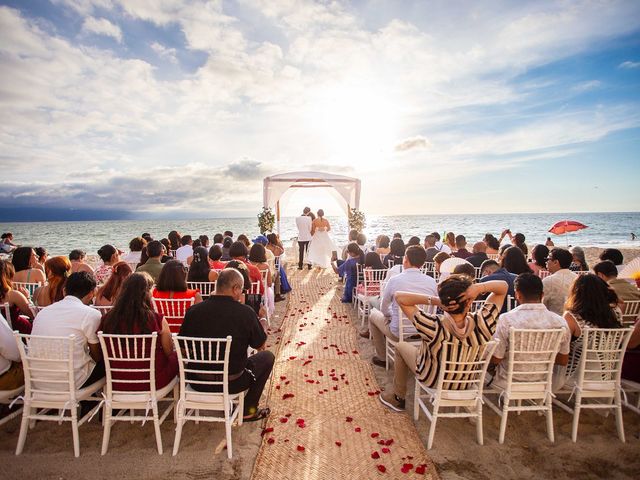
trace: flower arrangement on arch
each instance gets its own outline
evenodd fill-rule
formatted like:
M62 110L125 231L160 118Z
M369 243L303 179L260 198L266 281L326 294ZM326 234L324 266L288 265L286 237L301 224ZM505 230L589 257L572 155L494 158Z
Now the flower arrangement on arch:
M365 214L361 211L355 208L351 208L349 212L348 219L349 228L361 232L365 229L366 221Z
M276 219L274 213L270 207L263 207L262 211L257 215L258 219L258 224L260 231L263 235L268 232L272 232L275 225Z

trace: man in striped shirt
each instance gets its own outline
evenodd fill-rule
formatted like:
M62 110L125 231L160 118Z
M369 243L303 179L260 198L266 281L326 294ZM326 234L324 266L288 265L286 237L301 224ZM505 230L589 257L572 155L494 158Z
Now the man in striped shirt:
M490 342L495 331L498 314L506 297L508 286L506 282L499 280L474 284L467 276L455 274L438 284L438 297L406 292L396 292L395 300L407 317L411 318L422 340L419 345L402 341L397 344L394 365L394 390L380 394L380 401L394 411L404 411L408 371L415 372L420 381L431 387L436 385L440 367L440 352L444 342L458 342L462 345L471 347ZM418 309L417 305L435 305L445 311L441 316L427 314ZM482 308L472 313L468 312L476 296L489 293Z

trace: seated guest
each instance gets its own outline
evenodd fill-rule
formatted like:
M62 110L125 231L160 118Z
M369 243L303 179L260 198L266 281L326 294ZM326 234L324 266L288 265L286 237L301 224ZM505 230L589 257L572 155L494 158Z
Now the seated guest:
M2 233L0 244L0 253L4 253L8 254L14 251L18 246L13 243L13 236L12 232Z
M143 335L157 333L155 356L155 388L160 389L164 387L176 377L178 370L178 362L176 353L173 349L171 334L169 325L162 315L154 310L150 293L153 285L153 279L146 273L133 273L125 280L111 310L106 314L102 322L101 330L106 334L129 335ZM117 380L135 380L148 378L137 372L113 371L115 387L120 390L146 390L146 385L138 383L118 383ZM113 361L111 365L113 369L132 369L137 367L130 362L123 362ZM114 270L113 278L117 273L118 264Z
M431 277L423 274L420 270L426 256L425 250L420 245L407 248L403 261L402 272L387 281L382 292L379 308L375 307L371 309L369 316L370 331L376 354L372 359L373 365L385 366L386 336L397 343L399 334L399 324L400 318L398 305L394 299L394 294L399 291L406 291L425 294L426 295L436 295L436 281ZM368 337L368 333L364 332L361 336Z
M378 253L378 255L383 257L390 253L390 241L389 237L385 235L379 235L376 241L376 246L375 253Z
M504 251L500 261L501 266L511 273L518 275L522 273L532 273L532 271L528 264L525 256L521 249L514 247L509 247Z
M176 251L182 246L181 243L182 235L178 232L174 230L172 230L168 235L168 240L170 244L168 251L170 252L171 250Z
M397 264L399 265L402 264L403 259L405 252L405 246L404 241L400 238L396 238L391 241L390 246L390 253L383 258L383 263L386 268L390 268Z
M33 323L32 335L64 337L75 334L74 345L74 356L75 382L76 388L82 388L88 386L104 377L105 373L97 332L101 321L101 315L99 311L89 306L95 294L96 284L95 278L89 272L79 272L69 275L65 285L65 297L60 301L46 307L38 313ZM50 388L55 389L56 384L51 384Z
M451 257L448 253L442 251L437 254L433 257L434 263L434 271L438 273L440 273L440 269L443 262Z
M228 237L225 237L223 241L222 253L222 257L220 259L221 261L226 262L231 260L231 256L229 254L230 247L232 246L233 242L232 238Z
M104 284L112 273L113 266L120 261L119 251L112 245L104 245L97 252L104 264L97 268L95 272L95 278L98 284Z
M164 252L163 259L160 261L163 263L173 258L171 250L172 250L171 245L171 244L168 238L162 238L160 241L164 248ZM168 257L166 261L164 258L165 254Z
M146 246L146 251L148 258L144 264L137 267L136 272L140 273L144 272L150 275L156 284L157 282L163 267L162 259L164 252L164 248L162 243L156 240L149 242Z
M569 270L572 260L572 255L568 250L560 248L555 248L550 251L547 261L547 269L551 274L543 279L544 294L543 301L547 308L551 311L560 315L564 312L564 306L568 295L572 285L578 276Z
M452 255L456 252L457 248L456 243L456 238L454 233L452 232L446 232L445 237L445 243L449 248L451 252L451 256Z
M358 231L354 229L349 230L348 238L348 242L344 246L342 249L340 258L339 258L337 263L338 267L345 261L349 258L347 248L349 244L357 241L358 235Z
M229 335L233 338L229 361L229 393L247 391L244 401L243 421L254 421L267 417L270 412L269 408L258 408L259 402L263 390L272 370L275 356L270 351L264 350L267 337L254 311L241 303L244 279L234 268L222 270L216 282L216 293L205 301L189 309L180 330L180 336L207 338L223 338ZM249 346L259 351L255 355L247 356ZM192 389L198 390L202 388L202 384L191 384ZM207 376L204 372L201 378L206 380ZM191 378L198 379L200 375Z
M234 236L232 231L226 230L223 235L223 239L226 238L231 238L233 241L233 236Z
M285 260L283 256L285 252L284 248L277 234L271 233L266 236L269 242L266 248L272 252L275 257L280 257L279 267L279 271L275 273L275 279L274 283L275 287L275 302L281 301L285 299L284 294L289 293L292 289L288 281L285 268Z
M148 233L144 233L141 235L141 239L142 238L148 243L152 241L153 241L152 235Z
M37 258L37 262L36 267L37 268L42 271L44 271L46 276L45 264L46 262L49 257L47 250L43 247L35 247L34 250L36 254Z
M266 262L272 270L274 268L275 256L271 250L267 247L269 243L268 238L264 235L259 235L251 242L254 244L259 244L266 248L265 249ZM251 245L248 249L251 250Z
M483 239L484 243L487 245L486 252L488 254L498 254L500 247L500 241L493 235L487 232Z
M94 305L99 306L113 306L118 296L124 281L133 273L129 264L125 262L119 262L113 266L112 274L104 285L99 288L94 301Z
M406 316L412 320L422 340L417 347L415 343L399 342L396 347L394 370L393 388L380 394L380 401L386 406L395 411L404 411L408 376L410 372L416 374L421 382L430 387L434 387L437 383L440 367L439 357L443 342L458 342L466 346L481 345L491 340L495 331L496 320L507 293L507 284L501 280L474 284L465 276L452 275L438 285L438 296L404 292L398 292L394 295L396 301ZM477 296L490 293L482 308L470 313L472 302ZM444 315L428 314L419 309L417 305L434 305L443 309ZM463 384L459 389L465 389Z
M466 239L463 235L459 235L455 237L455 243L456 249L453 254L453 256L464 259L466 259L473 254L467 250L466 247L467 244Z
M147 246L147 241L140 237L136 237L131 240L129 244L130 252L127 254L121 257L121 260L130 264L136 264L140 263L141 259L141 254L143 247Z
M12 330L9 326L8 322L0 312L0 391L5 391L14 390L24 385L24 374L18 349Z
M187 259L192 256L193 252L193 241L191 235L184 235L181 239L181 247L177 249L175 255L175 259L182 262L185 265L187 265Z
M426 262L433 262L435 255L439 253L440 249L436 248L436 237L432 234L430 234L425 237L424 246L426 253Z
M209 263L208 252L206 248L201 246L202 247L196 247L193 252L193 258L190 264L187 281L192 282L215 282L218 276L217 270L212 270Z
M498 280L503 281L507 284L507 294L513 297L515 296L514 285L515 279L517 275L508 271L505 267L503 262L501 266L490 274L482 277L478 281L481 283L489 282ZM504 302L501 307L500 313L505 313L508 307L507 302ZM520 255L522 252L516 249ZM510 249L516 247L508 247ZM482 265L485 267L485 264ZM486 263L490 261L486 261Z
M490 259L489 260L485 260L482 264L480 268L480 276L481 278L492 274L500 268L500 267L497 261Z
M492 383L503 388L507 386L508 357L510 333L510 328L521 329L553 329L562 328L565 332L555 362L556 366L554 370L553 387L554 391L564 386L566 368L570 347L571 336L566 322L561 316L549 311L542 302L543 289L542 280L533 273L522 273L515 279L515 297L519 306L499 316L494 338L499 340L491 362L498 365Z
M472 250L472 254L465 259L475 267L480 267L484 261L488 259L486 252L487 248L486 244L482 241L474 243Z
M74 273L78 272L83 271L93 274L94 272L92 267L85 262L86 252L82 250L78 249L73 249L69 254L69 259L71 263L71 268L70 273Z
M533 247L532 254L532 259L533 261L528 264L534 274L540 276L540 272L546 270L546 260L549 254L549 250L547 246L538 244Z
M216 233L213 238L213 242L214 246L217 245L221 248L223 243L224 237L221 233Z
M0 304L9 304L9 318L6 319L14 330L18 330L21 333L27 334L31 332L31 323L29 320L33 318L33 313L29 305L29 293L24 289L18 290L14 289L12 281L15 273L13 264L6 260L0 260Z
M188 289L186 281L187 271L186 267L178 260L171 260L164 264L155 288L152 293L153 298L164 299L186 299L195 298L194 303L199 303L203 300L200 294L196 289Z
M254 243L249 251L248 260L248 264L257 267L261 274L261 284L263 293L266 296L265 303L270 315L275 311L275 295L273 287L273 276L269 265L267 261L266 250L264 246L260 243ZM263 284L262 279L262 274L266 274L266 285Z
M624 302L629 301L640 300L640 290L634 285L623 279L618 279L618 270L611 260L606 260L596 264L593 268L594 273L600 278L604 280L616 293L619 299Z
M407 247L416 245L420 245L420 241L419 237L415 236L413 236L409 238L406 245Z
M203 234L199 236L199 239L201 243L201 246L207 249L207 251L210 247L209 242L209 238L207 235Z
M250 264L247 260L248 250L245 244L241 241L236 241L231 246L229 250L229 255L233 261L235 260L245 264L248 270L251 283L260 282L260 288L259 293L264 296L264 287L261 282L262 276L259 269L254 265Z
M18 247L13 252L11 260L15 270L13 281L23 283L38 283L42 284L46 282L46 277L44 272L36 268L37 262L37 256L33 248L29 247Z
M588 271L589 269L588 265L586 261L584 250L578 246L573 246L570 251L573 257L572 262L570 268L571 271Z
M453 270L453 274L461 275L465 275L475 282L476 276L476 271L474 266L468 262L457 265Z
M618 273L620 273L624 267L623 264L623 255L620 250L613 248L607 248L600 254L599 258L601 261L608 260L612 261L618 270Z
M357 285L357 264L361 263L362 252L358 244L353 242L348 245L347 250L349 258L338 267L336 262L332 262L333 271L341 277L345 278L345 284L343 294L341 299L342 303L351 303L353 296L353 290Z
M209 250L209 264L212 269L217 270L221 270L225 268L227 262L221 261L223 255L222 248L218 244L214 244Z
M33 298L34 304L38 306L47 306L63 299L64 295L64 287L67 277L70 273L71 265L70 261L66 257L58 256L47 260L46 264L47 284L38 287L34 293Z
M454 270L457 266L466 264L471 267L473 267L470 263L463 259L455 256L451 256L451 257L444 260L439 266L438 270L440 273L439 281L442 281L452 274Z
M249 249L251 245L251 243L247 235L243 234L239 234L236 240L236 241L241 242L244 244L247 249Z
M363 266L363 273L364 279L366 279L368 283L368 296L380 296L380 281L371 282L373 279L371 270L387 270L380 258L380 255L375 252L368 252L365 256L365 260ZM365 293L364 283L360 283L357 287L357 294L361 295Z
M526 257L528 254L528 250L527 246L525 242L525 236L521 233L516 233L514 236L510 230L511 229L507 229L502 232L499 242L501 242L504 237L507 236L510 238L511 245L518 247L523 253Z
M450 255L452 253L451 249L448 245L441 242L441 238L440 234L436 231L435 231L430 234L435 238L436 242L435 243L435 248L439 251L444 252Z

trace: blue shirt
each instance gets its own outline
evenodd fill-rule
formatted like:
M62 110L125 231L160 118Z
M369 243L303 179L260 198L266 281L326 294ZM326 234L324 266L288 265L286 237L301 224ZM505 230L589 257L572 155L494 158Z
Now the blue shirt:
M353 290L357 285L357 272L356 265L358 262L359 258L355 257L349 257L345 262L340 265L338 270L340 276L346 278L345 283L344 291L342 299L343 302L348 303L352 301Z
M508 290L507 295L510 295L515 298L514 283L517 275L509 272L504 268L500 268L492 274L483 277L478 281L483 283L488 281L497 280L502 280L508 283ZM505 313L508 309L508 302L505 298L500 314Z

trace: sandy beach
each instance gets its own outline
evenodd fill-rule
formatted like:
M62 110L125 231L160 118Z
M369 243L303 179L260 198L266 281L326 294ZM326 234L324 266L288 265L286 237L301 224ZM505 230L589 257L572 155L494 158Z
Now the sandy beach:
M249 479L262 441L260 423L246 424L233 430L234 458L228 462L222 444L224 433L222 425L213 425L188 423L184 429L179 455L171 457L174 427L170 417L161 427L165 452L161 457L156 452L152 425L120 423L113 427L108 455L100 456L102 427L96 419L80 428L81 457L73 458L70 426L39 422L29 433L24 454L19 457L13 456L20 424L17 419L1 427L0 460L3 465L3 478L29 478L52 479L90 478L153 479L159 478L190 479L220 478L227 479ZM623 411L627 443L623 444L617 439L614 416L604 417L592 411L585 411L581 416L578 442L574 444L570 439L571 416L554 407L555 444L548 442L543 417L530 413L509 416L505 444L497 444L499 417L485 406L484 425L485 446L479 446L475 439L475 427L465 419L442 419L437 426L433 450L428 451L440 476L445 479L472 479L549 478L561 479L636 478L640 468L640 416L627 410ZM301 306L289 301L277 303L277 312L268 343L273 351L278 348L281 335L278 326L286 312L294 312ZM381 389L391 387L392 373L374 366L375 377ZM372 342L358 337L358 349L362 358L368 361L373 354ZM421 441L426 442L429 423L422 414L416 426ZM596 262L600 249L588 248L586 252L590 266ZM639 249L623 250L626 261L639 255ZM413 387L410 383L406 409L411 412ZM349 319L360 327L354 312ZM386 478L396 478L399 474L388 472ZM308 274L292 269L290 275ZM341 478L354 478L347 471ZM341 286L334 281L339 295ZM369 478L378 478L376 473Z

